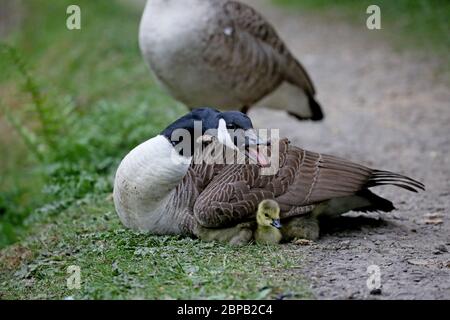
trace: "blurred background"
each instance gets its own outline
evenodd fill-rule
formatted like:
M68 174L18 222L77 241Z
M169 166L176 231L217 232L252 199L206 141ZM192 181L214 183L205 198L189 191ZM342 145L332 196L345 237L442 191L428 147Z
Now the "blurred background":
M166 95L152 80L139 52L137 41L138 27L144 1L94 0L0 0L0 159L0 248L17 241L38 215L52 217L77 202L101 195L106 196L111 192L113 171L124 154L137 144L156 134L169 122L185 112L185 108ZM414 50L430 52L444 61L443 69L448 68L450 43L450 1L446 0L338 0L273 0L272 5L319 15L332 15L356 24L365 22L367 5L378 4L383 11L383 29L380 36L388 38L398 50ZM82 9L82 31L69 31L66 27L66 8L71 4L78 4Z

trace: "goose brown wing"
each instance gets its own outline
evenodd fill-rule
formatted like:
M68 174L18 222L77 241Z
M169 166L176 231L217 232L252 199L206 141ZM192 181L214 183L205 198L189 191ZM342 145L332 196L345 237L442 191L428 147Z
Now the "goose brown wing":
M373 187L385 185L393 185L414 192L425 189L423 184L408 177L398 174L386 171L374 170L338 157L316 153L292 147L292 150L296 149L302 154L300 167L296 173L295 181L293 182L285 193L275 200L286 206L305 206L336 198L351 196L363 190Z
M286 206L305 206L334 198L349 196L364 188L372 174L372 170L362 166L337 157L325 155L308 151L293 147L292 149L297 149L301 156L301 162L295 177L295 181L291 184L286 193L277 198L277 201Z
M251 7L245 4L235 1L223 1L223 9L238 34L245 34L250 36L235 37L236 41L235 46L242 48L242 52L246 52L249 59L248 63L254 69L266 68L264 64L259 62L265 61L270 63L265 65L271 65L274 78L281 77L305 90L309 96L314 96L316 92L312 81L305 69L295 57L290 52L271 24L259 13ZM262 53L266 59L261 58Z
M202 226L213 228L224 227L239 222L254 218L257 207L260 202L265 199L273 199L278 196L283 194L294 180L295 168L289 168L299 160L294 156L289 153L289 143L287 139L280 142L280 160L281 168L279 172L276 176L268 176L262 175L259 167L255 165L233 165L225 166L214 178L211 182L199 195L194 206L194 214L197 220Z
M283 213L287 213L293 209L300 214L312 206L331 199L352 196L372 187L384 185L393 185L414 192L425 189L423 184L405 176L387 171L374 170L338 157L307 151L290 145L289 140L280 140L280 169L276 175L270 176L261 175L260 167L253 165L232 165L223 167L199 195L194 206L194 214L198 222L205 227L217 228L235 224L255 217L258 204L265 199L274 199L278 202Z

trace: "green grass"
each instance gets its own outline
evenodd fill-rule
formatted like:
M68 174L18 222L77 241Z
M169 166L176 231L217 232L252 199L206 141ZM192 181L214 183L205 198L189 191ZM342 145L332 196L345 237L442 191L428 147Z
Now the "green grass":
M275 298L286 295L293 298L311 298L299 269L302 259L294 246L268 247L254 245L238 247L201 242L187 238L150 236L126 230L119 221L110 199L114 171L119 161L132 147L157 133L186 110L164 94L151 79L139 53L137 42L138 25L141 13L138 9L126 7L117 1L97 0L76 0L82 11L82 31L68 31L65 26L65 10L72 0L23 0L23 25L0 45L0 139L4 156L0 158L0 249L0 295L0 299L105 299L138 298L160 299L183 298L229 299L234 298L258 299ZM421 47L442 48L448 53L449 3L444 1L395 1L379 0L384 19L401 36L416 41ZM275 0L279 3L317 9L341 9L363 21L366 17L365 10L370 1L290 0ZM71 264L81 267L82 286L80 290L67 289L67 269Z
M0 252L0 299L107 299L272 299L286 296L292 298L311 298L305 287L305 280L297 270L301 260L292 244L283 248L252 245L241 247L202 242L188 238L151 236L132 232L123 228L115 213L110 200L97 197L80 201L56 217L44 215L29 222L33 224L31 235L25 240ZM68 290L67 285L67 268L72 265L81 267L81 289Z
M76 0L82 11L82 31L68 31L65 27L65 9L71 0L24 0L24 25L0 46L0 115L0 140L7 156L0 159L0 249L0 295L0 299L109 299L132 298L166 299L175 298L253 298L257 299L276 298L285 295L294 298L310 298L303 278L297 269L302 260L292 245L279 248L255 246L236 247L201 242L187 238L150 236L126 230L119 221L110 199L114 172L120 160L131 148L161 131L167 124L185 112L185 108L174 102L153 83L139 53L136 37L141 11L126 7L118 1L94 0ZM80 290L69 290L66 285L70 264L81 267L82 285Z
M159 132L168 123L183 113L185 109L168 97L152 80L138 50L137 35L140 12L135 9L130 9L116 2L83 0L77 1L82 10L82 30L69 32L66 27L66 8L72 1L31 0L23 3L24 25L4 43L0 43L0 114L5 121L0 121L0 142L7 157L0 158L0 248L21 239L25 219L38 209L58 211L69 207L72 202L89 194L110 191L113 171L121 157L134 146Z
M392 39L400 47L413 48L427 51L437 55L441 55L448 61L448 53L450 50L450 1L444 0L369 0L271 0L276 4L300 8L301 9L317 11L321 13L328 11L335 11L339 12L365 28L368 16L365 12L369 5L377 5L381 8L383 35Z

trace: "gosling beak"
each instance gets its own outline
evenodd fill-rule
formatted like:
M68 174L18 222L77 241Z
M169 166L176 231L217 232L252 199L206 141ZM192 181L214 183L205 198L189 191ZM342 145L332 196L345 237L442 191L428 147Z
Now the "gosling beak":
M272 226L278 229L280 229L282 226L279 219L275 219L274 221L273 219Z
M245 133L245 148L247 157L254 161L258 164L263 167L270 166L270 161L267 156L262 153L259 148L264 148L262 147L270 146L270 141L261 137L256 134L255 130L247 130Z

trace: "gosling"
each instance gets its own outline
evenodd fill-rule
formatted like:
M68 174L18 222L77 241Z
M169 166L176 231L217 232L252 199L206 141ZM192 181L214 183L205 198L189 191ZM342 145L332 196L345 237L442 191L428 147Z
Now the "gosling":
M264 200L259 204L257 212L257 228L255 232L254 238L256 243L261 244L278 244L282 239L282 234L279 229L281 228L280 217L280 208L277 202L272 200Z

